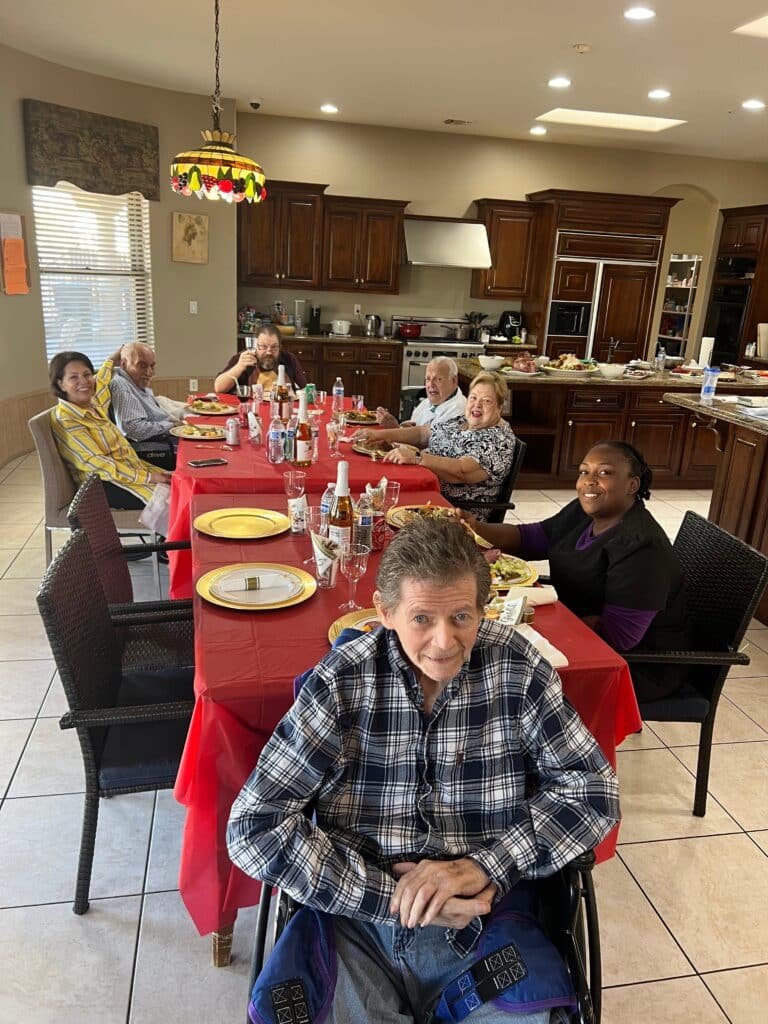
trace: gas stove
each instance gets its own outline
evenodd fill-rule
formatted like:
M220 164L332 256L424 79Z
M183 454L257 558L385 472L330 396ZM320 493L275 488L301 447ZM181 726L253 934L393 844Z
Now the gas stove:
M401 388L423 388L425 370L428 363L434 358L440 355L455 359L471 358L485 352L485 345L479 342L455 339L457 328L466 328L468 324L465 318L425 317L419 316L392 315L392 337L399 337L399 325L410 320L423 326L419 338L402 340L404 348L402 368Z

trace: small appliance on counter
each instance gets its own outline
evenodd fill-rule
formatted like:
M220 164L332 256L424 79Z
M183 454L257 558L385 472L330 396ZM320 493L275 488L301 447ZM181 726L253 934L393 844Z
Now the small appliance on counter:
M369 314L364 317L364 333L366 337L377 337L379 336L382 323L381 317L376 314Z
M502 336L508 340L520 335L520 331L522 327L522 315L520 311L510 310L506 310L501 313L497 329L494 333Z
M310 335L316 336L320 334L321 328L320 324L321 312L321 307L318 305L312 305L310 309L310 314L308 328Z

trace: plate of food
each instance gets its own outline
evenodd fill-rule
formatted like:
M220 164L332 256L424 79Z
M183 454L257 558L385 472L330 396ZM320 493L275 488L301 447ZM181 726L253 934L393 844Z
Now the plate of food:
M234 409L233 405L224 403L217 400L200 399L196 399L190 403L186 407L196 415L228 415L232 414Z
M491 586L493 590L506 590L513 586L531 586L538 578L538 573L536 569L519 557L508 555L502 555L490 564L491 576Z
M566 353L551 361L543 367L544 372L551 376L571 379L584 378L601 374L596 365L584 361L572 353Z
M365 456L375 459L382 458L396 446L385 440L378 441L374 438L364 442L357 442L352 445L352 451Z
M518 377L529 377L537 374L538 370L533 357L530 353L526 352L515 356L510 364L502 366L500 372L507 376Z
M368 410L351 410L345 414L346 423L352 425L361 425L370 426L376 423L376 413Z
M332 644L345 628L353 628L365 632L370 632L381 624L376 609L372 607L354 611L338 618L330 626L328 632L328 639Z
M413 504L394 506L386 513L386 519L389 525L398 528L405 526L419 518L436 519L446 517L453 517L453 506L438 506L428 502L424 504Z
M198 425L190 423L185 423L171 428L169 432L171 435L179 438L202 441L211 440L223 440L226 436L226 432L223 427L214 425L208 426Z

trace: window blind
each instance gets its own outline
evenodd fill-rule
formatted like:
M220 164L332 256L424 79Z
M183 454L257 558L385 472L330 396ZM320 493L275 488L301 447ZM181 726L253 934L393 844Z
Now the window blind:
M138 341L154 346L150 247L149 242L149 202L136 192L119 197L85 192L65 182L54 187L32 187L33 204L47 354L48 359L61 350L76 350L88 355L96 367L123 344Z

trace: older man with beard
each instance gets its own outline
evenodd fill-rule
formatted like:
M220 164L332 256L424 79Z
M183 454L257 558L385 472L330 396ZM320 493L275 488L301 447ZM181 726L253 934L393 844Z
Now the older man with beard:
M214 390L218 393L231 393L239 386L261 383L266 391L271 389L277 378L277 368L281 365L285 366L286 376L295 388L304 388L307 382L305 373L294 355L282 349L282 337L279 329L273 326L264 326L258 332L253 350L245 350L231 358L224 369L215 379Z

